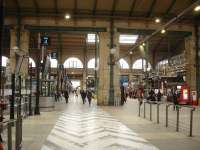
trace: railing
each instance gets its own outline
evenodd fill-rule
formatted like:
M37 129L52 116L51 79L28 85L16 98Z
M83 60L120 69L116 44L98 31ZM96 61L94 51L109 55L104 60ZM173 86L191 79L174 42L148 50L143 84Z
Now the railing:
M29 103L28 98L27 96L27 98L23 97L22 100L21 104L16 103L14 106L15 115L17 115L17 111L18 107L20 110L18 110L24 119L25 118L28 116L28 115L30 111L30 109L34 109L32 107L34 106L30 107L29 106L30 101ZM9 119L10 109L10 108L11 107L9 103L7 106L7 109L3 111L3 114L5 119Z
M30 109L33 109L33 105L30 102L30 96L22 96L21 99L18 97L15 98L16 102L13 109L14 109L14 118L16 119L11 119L10 121L10 110L12 106L9 104L7 105L7 109L5 110L1 110L1 116L5 118L3 119L6 121L0 122L0 133L3 140L3 144L4 150L20 150L22 147L22 124L23 118L26 118L27 116L32 114L31 112L30 114ZM0 109L4 109L2 108L0 108Z
M5 150L20 150L22 147L22 117L20 117L14 120L10 120L5 122L0 123L2 132L3 146ZM14 133L13 131L14 129Z
M185 130L188 134L189 136L193 136L194 113L196 109L196 107L192 106L179 105L175 105L171 103L154 102L150 101L143 101L143 105L139 103L138 116L142 117L141 116L142 108L143 110L143 117L147 119L147 118L151 121L155 120L157 124L162 123L164 124L166 128L170 126L169 125L174 127L175 126L177 132L179 132L181 126L181 131ZM170 110L171 106L174 110L172 111ZM180 112L181 110L181 114ZM149 118L148 116L149 114Z

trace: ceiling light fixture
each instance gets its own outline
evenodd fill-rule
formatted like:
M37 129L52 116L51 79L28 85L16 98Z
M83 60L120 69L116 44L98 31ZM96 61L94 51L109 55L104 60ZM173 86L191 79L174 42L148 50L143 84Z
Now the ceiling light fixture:
M195 12L199 12L200 10L200 5L199 5L195 7L194 10Z
M141 48L139 49L144 49L143 45L138 46Z
M132 56L133 52L132 51L129 52Z
M161 31L162 34L165 34L166 32L165 28L164 30L163 28Z
M67 13L66 15L65 13L65 19L67 19L67 20L71 18L71 15Z
M160 18L156 18L155 21L156 23L160 23L161 22Z

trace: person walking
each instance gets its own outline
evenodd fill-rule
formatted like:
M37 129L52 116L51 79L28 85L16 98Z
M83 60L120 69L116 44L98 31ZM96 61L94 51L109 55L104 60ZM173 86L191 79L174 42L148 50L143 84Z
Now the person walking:
M143 104L144 92L145 91L141 88L139 88L138 93L138 99L140 106Z
M173 96L174 109L175 110L179 109L178 108L178 103L179 105L177 93L176 89L173 93L172 98Z
M125 90L123 85L120 87L121 91L121 105L125 105L124 104L126 100L125 91L123 90Z
M89 89L87 92L87 98L89 103L89 107L91 105L92 95L92 93Z
M157 94L157 101L160 102L161 100L162 95L160 91L160 89Z
M66 89L64 92L64 95L66 103L68 103L69 95L68 91Z
M84 90L80 90L80 94L83 102L84 105L85 103L86 95L87 95L85 91Z

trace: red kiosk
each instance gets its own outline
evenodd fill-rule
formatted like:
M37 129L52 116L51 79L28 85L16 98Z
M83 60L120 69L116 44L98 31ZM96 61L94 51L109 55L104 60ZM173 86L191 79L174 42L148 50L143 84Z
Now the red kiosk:
M179 99L179 104L184 105L191 104L190 88L186 83L185 82L185 84L181 86L181 91Z

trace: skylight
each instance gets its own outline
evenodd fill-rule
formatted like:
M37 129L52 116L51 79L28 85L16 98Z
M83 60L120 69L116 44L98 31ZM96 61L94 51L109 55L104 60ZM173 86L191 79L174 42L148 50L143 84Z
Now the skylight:
M95 34L87 34L87 42L90 43L95 43ZM98 38L97 37L97 39L98 39Z
M119 40L120 43L123 44L135 44L138 38L138 35L131 35L121 34Z

